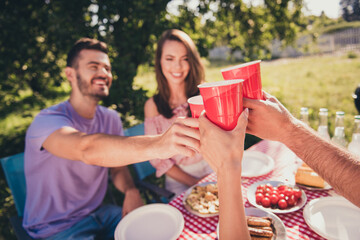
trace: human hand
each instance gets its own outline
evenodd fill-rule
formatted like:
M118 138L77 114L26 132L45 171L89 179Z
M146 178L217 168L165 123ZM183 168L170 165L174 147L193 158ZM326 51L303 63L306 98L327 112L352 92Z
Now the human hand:
M191 157L197 152L199 152L200 141L200 134L198 128L199 126L198 119L192 118L181 118L179 117L166 132L161 135L156 143L157 144L158 154L157 158L164 159L170 158L175 155L180 154L186 156Z
M291 128L298 122L296 118L292 116L288 110L273 96L263 91L263 95L266 100L260 100L243 98L243 106L249 108L249 116L247 128L247 133L257 136L264 139L279 141L283 142L291 133Z
M123 202L122 211L122 217L126 216L129 213L133 210L144 205L143 201L138 190L139 189L133 188L129 189L125 192L125 197Z
M214 171L218 173L219 170L223 169L227 169L235 167L241 167L241 163L244 149L244 145L245 131L247 124L248 113L248 109L245 109L239 117L238 120L237 125L234 129L230 131L226 131L222 129L208 120L204 113L199 117L200 131L200 146L201 152L206 161L208 162Z

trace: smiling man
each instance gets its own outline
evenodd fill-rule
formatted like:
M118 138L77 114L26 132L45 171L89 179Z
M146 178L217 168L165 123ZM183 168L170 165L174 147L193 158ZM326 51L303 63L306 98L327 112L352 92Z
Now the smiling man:
M93 39L83 38L76 42L68 54L67 65L65 72L72 88L69 100L43 110L37 115L27 131L25 153L25 172L27 191L23 225L31 237L45 239L113 239L115 227L123 216L143 204L139 192L135 187L126 165L154 158L166 158L179 154L190 156L195 153L190 149L199 150L199 133L195 128L199 126L197 121L193 119L178 119L167 132L161 135L151 136L123 137L122 123L117 113L97 104L102 99L108 96L112 81L111 65L107 52L107 47L105 43ZM123 207L102 204L106 192L109 168L114 185L125 194Z

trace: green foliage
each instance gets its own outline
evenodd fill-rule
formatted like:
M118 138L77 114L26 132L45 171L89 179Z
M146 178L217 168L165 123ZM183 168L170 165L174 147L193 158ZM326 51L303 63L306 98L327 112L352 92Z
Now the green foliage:
M347 57L351 59L356 58L359 56L354 52L351 51L347 53Z
M230 47L232 54L236 51L240 51L244 60L247 61L253 59L267 59L271 58L270 42L275 38L282 40L284 44L291 44L295 39L296 33L300 29L302 1L289 0L273 1L264 1L264 4L260 4L255 6L248 4L241 0L222 0L218 1L212 0L200 0L198 5L195 9L185 4L180 9L180 17L176 18L179 25L197 41L199 50L203 54L207 52L202 50L204 45L207 49L216 45Z

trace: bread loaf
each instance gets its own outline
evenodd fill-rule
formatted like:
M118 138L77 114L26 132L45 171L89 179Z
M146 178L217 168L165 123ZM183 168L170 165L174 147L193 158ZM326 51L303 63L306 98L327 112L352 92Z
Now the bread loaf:
M323 188L325 187L325 181L315 172L308 166L305 164L302 165L302 166L298 168L296 173L295 178L296 183L309 186Z

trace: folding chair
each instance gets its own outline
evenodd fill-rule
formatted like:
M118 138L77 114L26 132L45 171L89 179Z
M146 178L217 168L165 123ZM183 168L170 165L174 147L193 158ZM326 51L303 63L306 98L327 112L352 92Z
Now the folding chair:
M10 217L10 221L13 228L16 236L18 239L25 240L32 239L22 227L22 219L25 203L26 191L26 187L24 169L24 153L20 153L15 155L14 155L0 159L3 170L9 187L13 196L14 201L15 205L18 215Z
M167 190L149 182L144 180L148 177L155 174L155 169L148 161L136 163L130 166L134 171L136 176L135 177L135 182L137 186L144 194L147 203L160 202L164 203L168 203L175 194ZM137 125L127 129L124 132L125 136L131 136L144 135L144 123Z

